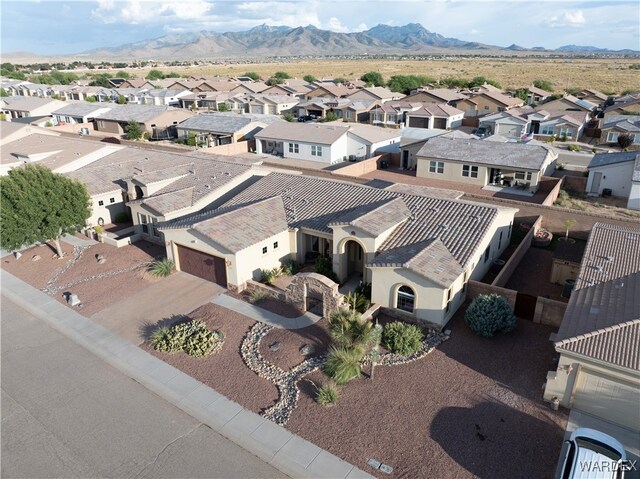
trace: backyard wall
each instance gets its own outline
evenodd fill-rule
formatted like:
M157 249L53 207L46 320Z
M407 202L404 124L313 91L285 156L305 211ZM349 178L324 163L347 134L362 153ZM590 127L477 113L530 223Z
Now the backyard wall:
M258 290L263 292L268 297L276 299L281 301L285 301L285 292L274 287L252 280L248 280L246 283L246 289L251 292Z
M542 220L542 216L539 216L534 222L531 228L516 249L492 283L493 286L503 287L509 280L524 256L529 249L536 231L540 228Z
M566 190L571 190L576 192L583 193L586 191L586 187L588 178L584 176L563 176L563 188Z
M538 296L533 321L533 322L552 326L559 328L565 313L568 304L562 302Z
M227 156L230 156L238 154L242 154L255 151L255 140L251 140L247 141L239 141L239 142L216 146L200 150L207 153L216 154Z
M545 206L552 206L557 198L566 178L566 176L560 179L552 189L549 193L545 199L541 204Z
M505 297L508 301L512 309L515 308L515 304L517 295L517 291L501 287L488 284L473 280L469 280L467 286L466 300L469 301L482 294L497 294Z
M383 154L364 160L354 162L335 170L334 174L346 176L358 177L377 170L380 161L389 161L388 154Z

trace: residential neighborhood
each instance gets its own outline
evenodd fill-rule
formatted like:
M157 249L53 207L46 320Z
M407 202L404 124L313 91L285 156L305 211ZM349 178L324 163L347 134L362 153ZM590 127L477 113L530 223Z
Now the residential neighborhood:
M175 36L102 48L47 64L5 61L0 78L0 239L3 341L2 420L2 477L124 477L517 478L640 477L640 89L611 89L596 75L564 84L539 77L536 61L579 72L580 61L626 61L616 71L639 69L637 52L564 51L503 47L493 68L519 61L509 80L472 69L492 46L444 37L413 23L402 27L385 25L344 33L311 26L295 28L265 22L246 32L209 33L178 25L174 4L132 22L167 16L176 22ZM100 4L90 17L115 11L121 4ZM319 76L315 67L329 58L335 70ZM435 72L435 61L450 62L455 73ZM298 54L279 55L283 42L292 42ZM134 48L136 61L109 57ZM437 49L423 53L426 35ZM202 58L191 60L194 43Z

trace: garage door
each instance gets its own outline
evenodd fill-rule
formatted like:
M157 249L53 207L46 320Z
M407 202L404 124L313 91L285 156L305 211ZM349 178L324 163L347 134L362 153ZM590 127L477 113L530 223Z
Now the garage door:
M500 125L498 129L498 134L505 137L510 138L515 138L519 137L520 127L515 125Z
M635 430L640 430L640 407L638 401L640 394L640 387L634 387L630 384L605 378L582 369L579 374L574 392L572 407L579 410Z
M178 255L180 270L184 272L218 284L226 288L227 286L226 267L224 258L213 256L181 245L177 245Z
M435 118L434 121L434 128L439 129L445 129L447 128L446 125L447 120L444 118Z

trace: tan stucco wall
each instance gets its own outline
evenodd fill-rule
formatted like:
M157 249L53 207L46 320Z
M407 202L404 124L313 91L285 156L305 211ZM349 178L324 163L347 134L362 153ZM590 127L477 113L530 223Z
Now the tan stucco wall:
M185 120L195 115L188 110L182 109L176 109L167 111L155 117L150 121L145 122L144 125L146 131L150 132L154 129L150 126L155 124L157 128L164 128L171 126L175 123L176 125Z
M116 214L120 212L127 212L127 208L124 203L121 190L117 190L112 192L91 196L91 215L86 222L89 225L97 225L99 217L103 219L105 224L113 223ZM110 203L110 198L114 198L114 203ZM103 201L103 206L99 206L99 201Z

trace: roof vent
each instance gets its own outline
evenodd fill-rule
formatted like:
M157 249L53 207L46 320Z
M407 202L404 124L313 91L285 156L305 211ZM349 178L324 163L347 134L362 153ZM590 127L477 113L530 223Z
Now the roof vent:
M622 289L624 286L624 282L617 280L614 284L615 289Z
M613 262L614 258L613 256L607 256L606 255L605 260L609 263Z
M600 311L601 310L597 307L593 306L590 309L590 314L595 315L599 313Z
M441 224L440 227L446 230L447 229L450 227L446 224Z
M594 269L599 273L603 273L604 271L602 267L600 266L595 266Z

